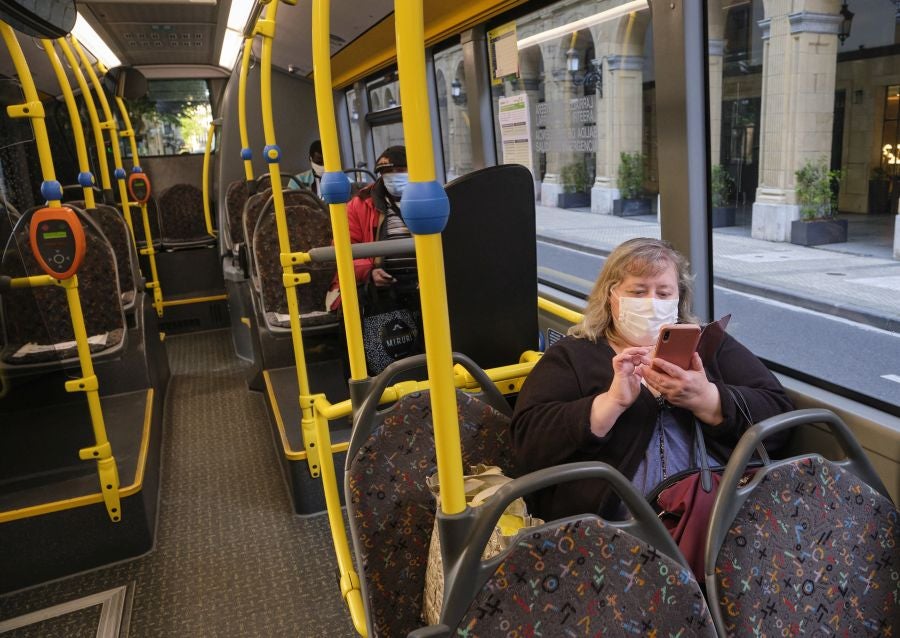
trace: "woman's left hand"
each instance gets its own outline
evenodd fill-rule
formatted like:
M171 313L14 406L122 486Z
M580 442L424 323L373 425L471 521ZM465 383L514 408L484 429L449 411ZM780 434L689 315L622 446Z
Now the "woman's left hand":
M694 352L689 369L684 369L665 360L657 358L653 360L652 364L643 368L643 377L649 387L661 395L671 404L691 411L700 421L712 425L718 425L723 419L718 388L708 380L699 355Z

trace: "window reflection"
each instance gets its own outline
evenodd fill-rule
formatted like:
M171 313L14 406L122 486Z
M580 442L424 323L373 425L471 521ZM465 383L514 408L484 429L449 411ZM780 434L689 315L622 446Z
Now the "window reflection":
M435 77L443 154L446 176L448 182L473 170L470 128L467 107L466 80L461 44L434 54Z

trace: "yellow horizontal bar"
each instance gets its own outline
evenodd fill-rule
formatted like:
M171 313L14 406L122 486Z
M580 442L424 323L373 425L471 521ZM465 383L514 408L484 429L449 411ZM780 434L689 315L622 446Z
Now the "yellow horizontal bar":
M249 328L251 327L251 322L249 318L250 317L241 317L240 319L241 323L245 325Z
M197 303L202 303L215 301L226 300L228 295L223 294L221 295L217 295L202 297L180 299L167 301L163 301L162 303L163 307L186 305Z
M105 502L102 493L98 492L69 499L50 502L19 509L0 512L0 524L13 521ZM147 395L141 445L137 461L137 468L134 481L131 485L119 489L120 499L136 494L142 487L149 448L149 443L152 417L154 390L152 388L147 390Z
M311 258L308 252L295 252L293 253L282 253L280 256L280 262L283 267L292 266L302 264L311 263Z
M56 285L58 280L48 275L37 275L27 277L13 278L10 282L11 288L19 288L38 287L50 285Z
M570 309L541 297L538 297L538 308L574 324L581 322L583 318L583 314Z

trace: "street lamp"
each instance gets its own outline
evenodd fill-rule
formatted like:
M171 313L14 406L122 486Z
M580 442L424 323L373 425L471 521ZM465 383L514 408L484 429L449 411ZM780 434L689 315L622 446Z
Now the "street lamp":
M579 64L578 54L574 47L569 49L566 53L567 63L567 70L571 73L575 73L579 70L580 62Z
M849 10L847 2L843 2L839 15L842 18L838 35L841 44L841 46L850 35L851 26L854 15L854 13Z

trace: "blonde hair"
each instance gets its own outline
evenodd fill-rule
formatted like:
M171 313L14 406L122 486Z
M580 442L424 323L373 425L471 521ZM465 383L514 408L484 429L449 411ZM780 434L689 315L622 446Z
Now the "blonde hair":
M611 290L628 276L655 276L671 265L675 266L678 280L679 306L679 321L698 322L691 311L692 301L692 278L687 260L666 241L649 238L636 238L624 242L615 248L608 257L589 296L582 321L569 329L567 334L580 338L585 338L595 343L601 338L611 341L623 341L616 331L612 315L610 301Z

